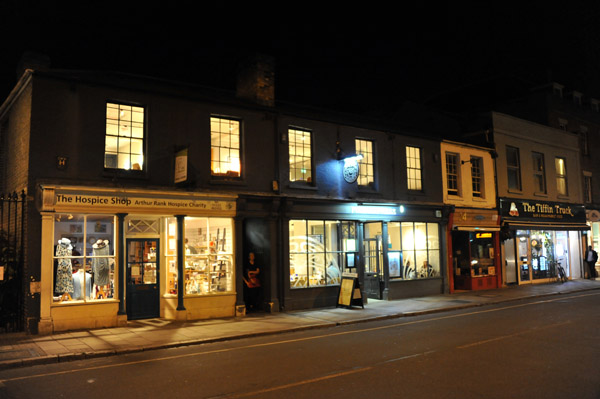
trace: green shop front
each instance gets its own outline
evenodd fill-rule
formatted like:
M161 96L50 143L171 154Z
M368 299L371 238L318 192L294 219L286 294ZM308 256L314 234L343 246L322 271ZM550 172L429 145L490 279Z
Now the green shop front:
M501 233L504 255L506 265L505 284L530 284L551 282L556 280L558 266L563 268L570 279L583 278L584 269L583 256L586 243L585 233L590 229L586 222L586 213L583 205L576 204L507 198L500 198Z
M287 310L335 306L343 273L357 273L365 303L370 299L383 300L438 294L444 292L445 280L444 232L446 220L442 206L414 205L395 203L362 203L288 198L282 206L284 258L283 279L283 307Z

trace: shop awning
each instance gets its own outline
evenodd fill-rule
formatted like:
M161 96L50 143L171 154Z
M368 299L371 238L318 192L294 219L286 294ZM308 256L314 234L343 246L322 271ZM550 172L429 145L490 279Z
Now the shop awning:
M456 226L452 229L454 230L461 231L500 231L500 227L498 226Z
M558 224L554 223L534 222L528 222L521 221L517 222L508 222L504 224L507 227L512 230L560 230L558 231L576 230L580 231L589 230L590 228L587 224L583 223L562 223Z

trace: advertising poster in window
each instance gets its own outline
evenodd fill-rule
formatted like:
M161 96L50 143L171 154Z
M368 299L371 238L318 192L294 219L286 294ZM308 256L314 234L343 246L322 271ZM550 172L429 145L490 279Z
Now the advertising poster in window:
M390 277L400 277L400 252L388 252L388 256L389 274Z

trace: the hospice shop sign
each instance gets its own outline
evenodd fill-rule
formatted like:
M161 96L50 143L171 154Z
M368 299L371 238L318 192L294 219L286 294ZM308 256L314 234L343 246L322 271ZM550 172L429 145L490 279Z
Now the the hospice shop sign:
M235 201L203 199L182 198L156 198L140 197L120 195L101 195L62 193L56 193L55 198L55 206L58 210L62 208L85 208L91 210L131 210L140 211L179 210L188 212L197 211L235 211Z

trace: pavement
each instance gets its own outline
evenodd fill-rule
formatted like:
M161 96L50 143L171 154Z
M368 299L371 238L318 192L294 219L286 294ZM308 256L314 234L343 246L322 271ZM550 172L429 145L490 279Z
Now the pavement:
M459 292L455 293L388 301L368 300L364 307L338 307L274 313L253 313L243 317L182 322L160 319L128 321L127 326L55 333L51 335L31 335L24 333L14 333L0 334L0 370L4 369L70 361L90 358L193 345L310 329L327 328L350 324L435 313L495 304L532 298L573 293L600 289L600 278L596 280L580 279L554 283L512 286L491 290Z

